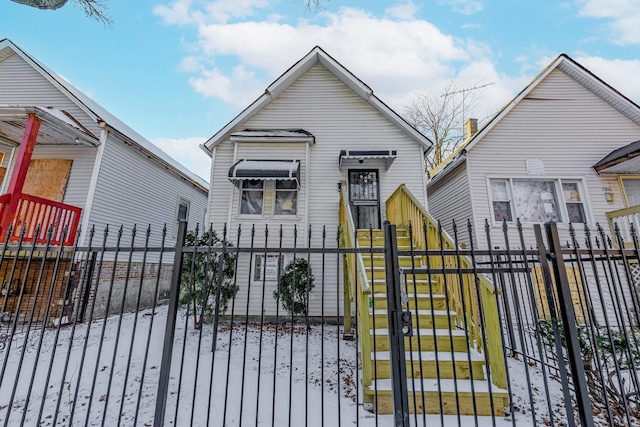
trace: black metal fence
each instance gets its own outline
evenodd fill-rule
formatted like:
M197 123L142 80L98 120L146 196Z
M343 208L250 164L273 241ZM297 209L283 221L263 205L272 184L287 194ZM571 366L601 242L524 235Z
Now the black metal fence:
M0 324L0 424L5 425L210 425L217 426L462 425L491 426L637 425L640 357L638 271L640 249L635 234L631 243L609 238L602 229L570 231L570 241L560 245L556 226L536 227L537 242L525 242L521 226L506 228L499 243L487 232L488 248L448 249L435 236L428 248L413 248L413 233L427 233L427 225L420 224L383 237L372 230L355 236L359 248L344 248L339 230L290 228L187 231L183 224L177 236L185 245L149 247L151 230L92 231L86 245L71 247L34 246L5 241L0 256L2 320ZM371 291L366 303L345 291L345 280ZM345 268L344 257L357 254L363 274ZM493 335L499 338L502 372L488 343ZM485 299L494 298L499 323L491 324ZM490 297L480 292L480 278L496 287ZM370 334L357 331L361 322L368 322ZM166 231L158 230L165 242Z

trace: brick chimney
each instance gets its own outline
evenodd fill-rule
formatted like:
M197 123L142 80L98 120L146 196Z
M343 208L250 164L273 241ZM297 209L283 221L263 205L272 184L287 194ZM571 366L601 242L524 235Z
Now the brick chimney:
M477 124L478 120L474 118L470 118L466 120L465 125L465 140L467 140L474 136L477 132L478 131L477 126Z

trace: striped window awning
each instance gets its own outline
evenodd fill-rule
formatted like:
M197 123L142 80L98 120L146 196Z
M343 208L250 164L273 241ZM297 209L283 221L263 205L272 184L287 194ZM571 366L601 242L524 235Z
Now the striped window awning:
M246 179L279 180L294 180L299 186L300 170L300 160L255 160L241 159L232 166L229 171L229 179L237 185L239 181Z
M378 168L383 168L387 171L396 158L397 154L396 150L341 150L339 158L339 165L341 169L345 169L357 167Z

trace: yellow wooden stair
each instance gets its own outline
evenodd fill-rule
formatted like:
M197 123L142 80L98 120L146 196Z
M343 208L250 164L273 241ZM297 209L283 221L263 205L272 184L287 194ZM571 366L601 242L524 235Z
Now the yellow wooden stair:
M485 415L504 415L508 402L508 392L493 385L487 380L485 356L469 345L468 335L459 323L457 313L447 308L446 290L441 277L435 275L415 274L401 277L408 299L405 309L412 312L413 337L404 338L409 406L411 412L438 414ZM360 254L371 289L369 316L371 352L361 355L362 359L370 357L374 381L365 390L365 403L371 404L374 411L383 414L393 414L393 406L387 311L385 259L383 254ZM358 246L362 248L378 248L385 247L382 230L358 230L357 235ZM398 251L410 251L410 241L406 230L397 229ZM421 267L421 257L400 256L399 267Z

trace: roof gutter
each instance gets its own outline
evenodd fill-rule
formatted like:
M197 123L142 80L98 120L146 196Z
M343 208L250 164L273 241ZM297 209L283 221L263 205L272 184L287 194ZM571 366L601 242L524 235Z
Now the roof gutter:
M443 179L450 172L454 170L460 165L465 162L467 158L466 151L462 151L454 160L450 162L434 176L427 181L427 188L431 187Z

